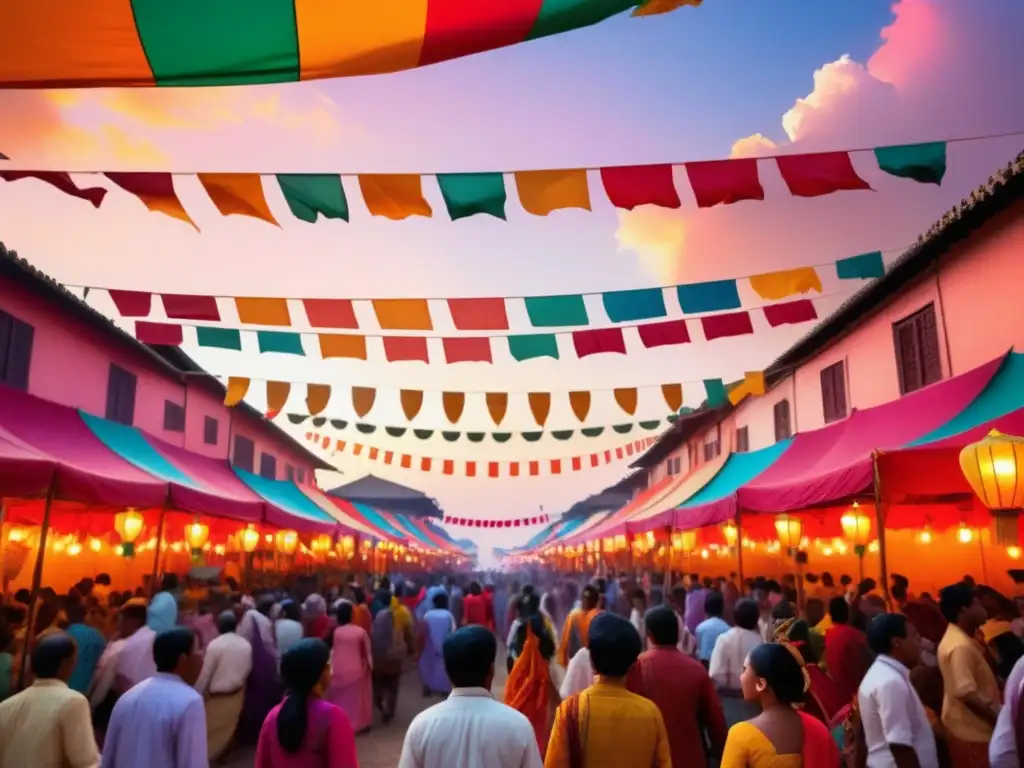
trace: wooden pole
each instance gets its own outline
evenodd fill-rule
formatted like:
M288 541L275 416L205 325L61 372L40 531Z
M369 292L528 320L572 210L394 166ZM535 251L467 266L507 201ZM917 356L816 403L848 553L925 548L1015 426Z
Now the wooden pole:
M49 529L52 506L54 498L54 487L52 483L45 499L44 512L41 525L37 555L33 571L30 602L27 619L25 639L19 671L17 689L23 688L34 641L34 626L36 618L39 594L41 586L45 552Z
M4 527L6 523L6 518L7 508L6 499L0 499L0 578L4 579L0 587L0 592L6 594L7 583L5 578L3 577L7 550L7 539L4 533Z
M737 532L736 540L737 554L737 569L739 584L737 585L742 595L745 583L743 557L743 534L742 517L741 513L738 509L735 520Z
M151 579L150 588L150 598L160 591L158 581L160 560L165 520L166 504L160 509L158 527Z
M885 515L882 497L882 483L878 461L879 451L873 451L872 457L874 484L874 496L876 516L876 529L879 546L880 584L888 609L892 610L892 599L890 594L885 533Z

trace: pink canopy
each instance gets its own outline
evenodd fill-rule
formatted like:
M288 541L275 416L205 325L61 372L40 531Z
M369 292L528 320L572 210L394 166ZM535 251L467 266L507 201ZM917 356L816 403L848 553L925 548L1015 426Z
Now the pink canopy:
M0 427L0 486L8 495L24 498L31 498L45 495L51 486L57 465L54 460L34 451Z
M937 383L893 401L863 410L854 410L847 419L821 429L798 434L789 449L765 471L737 490L737 505L741 510L759 512L782 512L830 504L866 491L874 485L872 451L898 448L947 422L976 398L985 388L1004 362L1003 356L959 376Z

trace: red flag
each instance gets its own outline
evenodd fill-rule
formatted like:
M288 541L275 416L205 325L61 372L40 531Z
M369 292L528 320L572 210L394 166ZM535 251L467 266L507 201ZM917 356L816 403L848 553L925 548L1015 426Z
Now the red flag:
M432 468L432 458L428 457L421 457L420 462L420 467L421 471L426 472L430 472Z
M446 363L450 364L462 362L481 362L492 363L492 358L490 341L489 337L453 337L442 339Z
M148 344L170 346L180 346L183 342L183 331L181 326L177 324L137 321L135 335L138 341Z
M499 462L488 462L488 477L495 478L499 477Z
M870 190L871 186L858 175L847 152L818 153L780 156L775 158L780 172L791 193L795 196L806 197L813 197L825 195L844 190Z
M109 172L105 174L111 181L124 190L137 197L150 212L158 212L187 223L199 230L178 199L173 183L173 176L169 173L151 172L127 173Z
M667 208L680 208L681 202L673 180L672 165L644 165L634 166L602 168L600 172L605 191L609 199L616 208L631 210L641 205L655 205Z
M152 294L148 292L110 289L108 293L113 301L121 317L146 317L151 313L152 305Z
M201 295L162 294L161 298L167 317L173 319L220 322L221 319L216 297Z
M606 353L626 354L625 344L622 329L618 327L574 331L572 335L574 347L578 357L582 359L591 355Z
M35 178L52 186L70 196L90 202L95 208L99 208L108 190L101 187L79 188L67 172L35 171L0 171L0 178L10 182L27 178Z
M520 471L519 462L510 462L509 467L509 476L514 477L519 477Z
M686 163L685 168L699 207L705 208L721 204L729 204L744 200L764 200L764 190L759 180L757 158L741 158L737 159Z
M466 477L476 477L476 461L467 461L465 464L465 473Z
M531 476L535 476L539 475L539 461L529 461L529 473Z
M806 299L770 305L763 307L765 317L771 327L776 327L787 324L794 324L816 320L818 316L813 301Z
M561 474L561 459L550 459L550 474Z
M691 341L686 319L674 320L641 325L637 327L639 337L645 348L654 348L663 346L685 344Z
M752 334L753 328L749 312L743 311L700 317L702 327L707 341L721 338Z
M407 361L417 361L428 362L427 337L416 337L384 336L383 340L385 355L388 362Z

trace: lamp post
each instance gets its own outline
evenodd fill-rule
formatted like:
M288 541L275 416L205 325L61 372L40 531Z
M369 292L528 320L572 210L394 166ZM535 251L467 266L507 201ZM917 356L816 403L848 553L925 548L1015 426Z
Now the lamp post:
M1003 434L993 429L986 437L963 448L959 457L960 466L965 478L982 503L988 508L994 520L995 539L999 545L1017 545L1019 541L1019 515L1024 503L1024 485L1021 481L1020 467L1024 466L1024 438Z
M842 515L840 522L845 536L854 546L854 550L858 559L859 577L859 583L864 582L864 573L863 560L870 537L871 531L871 519L861 511L859 504L855 501L850 509Z

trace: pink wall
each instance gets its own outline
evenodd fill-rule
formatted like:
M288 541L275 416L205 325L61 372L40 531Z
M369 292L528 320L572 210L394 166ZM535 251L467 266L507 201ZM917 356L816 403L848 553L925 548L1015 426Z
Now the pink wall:
M774 405L784 398L790 401L792 433L824 427L820 371L840 360L845 361L848 409L876 406L900 397L892 324L933 302L935 308L943 379L966 372L1006 352L1012 346L1024 352L1024 314L1021 310L1021 287L1024 283L1024 203L1016 203L947 254L939 264L828 348L799 367L795 374L777 383L765 396L744 401L722 424L723 450L734 443L736 429L747 425L750 451L775 443ZM653 483L667 475L667 460L651 471ZM703 434L692 437L702 462ZM683 446L672 456L681 455L686 466L687 447Z
M28 390L36 396L105 417L109 366L113 362L137 376L134 426L171 443L208 456L222 458L228 457L229 422L233 419L232 433L245 435L256 442L255 471L259 470L259 455L266 450L277 458L277 479L285 479L287 465L304 468L307 482L314 482L312 465L295 447L270 432L262 422L225 406L216 396L197 384L186 385L142 351L62 311L54 304L5 277L0 277L0 308L35 327ZM184 433L164 430L164 405L169 400L186 408L186 429ZM219 423L217 445L208 445L203 442L206 415L215 417Z

